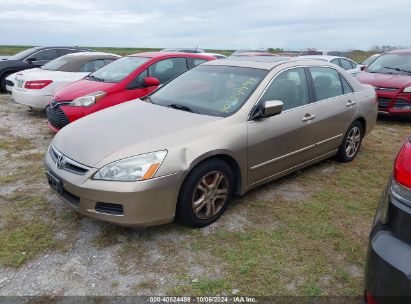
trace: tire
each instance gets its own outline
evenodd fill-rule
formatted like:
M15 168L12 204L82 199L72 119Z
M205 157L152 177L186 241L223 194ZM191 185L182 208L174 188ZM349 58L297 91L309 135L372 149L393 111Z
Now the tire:
M234 178L233 173L229 165L224 161L217 159L214 159L204 162L193 168L186 178L180 191L177 206L176 214L178 219L184 224L188 226L197 228L209 225L217 220L225 211L232 196L234 185Z
M6 73L1 77L0 82L0 92L6 93L7 92L6 87L6 78L10 75L14 73L15 72L10 72Z
M355 159L360 149L362 141L364 134L363 125L358 121L354 121L350 126L347 131L344 137L343 141L338 150L336 157L337 160L341 162L350 162Z

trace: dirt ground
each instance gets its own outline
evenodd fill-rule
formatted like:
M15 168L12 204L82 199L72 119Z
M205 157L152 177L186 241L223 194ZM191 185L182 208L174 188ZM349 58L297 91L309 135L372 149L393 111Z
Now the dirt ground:
M342 164L328 160L257 189L233 201L228 210L218 222L203 229L189 229L177 223L142 230L121 227L87 218L75 213L50 190L44 175L42 161L53 135L47 128L45 114L14 103L8 95L0 95L0 295L228 295L242 293L251 295L361 295L363 270L368 235L379 196L392 169L392 162L401 144L411 132L410 122L380 120L377 127L365 140L357 160L349 164Z

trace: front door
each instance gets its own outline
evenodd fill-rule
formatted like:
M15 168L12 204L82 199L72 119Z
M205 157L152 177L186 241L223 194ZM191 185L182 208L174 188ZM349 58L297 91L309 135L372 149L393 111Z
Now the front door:
M283 172L310 160L313 158L313 150L316 139L316 131L314 121L315 117L312 112L312 104L310 104L309 92L304 68L292 68L278 74L261 97L259 103L269 100L279 100L284 103L283 112L275 116L251 121L247 122L248 134L248 184L253 184Z

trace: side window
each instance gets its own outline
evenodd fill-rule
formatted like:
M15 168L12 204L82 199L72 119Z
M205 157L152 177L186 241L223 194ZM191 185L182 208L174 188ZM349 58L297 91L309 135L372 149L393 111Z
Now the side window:
M193 59L193 63L195 67L196 66L205 62L207 62L207 60L201 59Z
M335 70L331 68L323 67L311 67L309 69L313 78L317 101L326 99L338 96L344 94L342 84L340 78L340 74Z
M351 62L345 59L340 59L341 63L342 63L341 67L345 70L348 70L353 69Z
M260 102L271 100L278 100L283 102L284 104L283 110L286 110L298 107L309 103L309 99L308 88L304 70L303 68L296 68L294 69L287 70L279 74L269 86L265 92L260 100Z
M345 94L352 93L353 91L353 90L346 80L345 78L340 75L340 77L344 93Z
M158 79L160 83L164 83L177 76L183 73L188 70L186 58L171 58L169 59L162 60L150 66L148 71L149 75Z
M57 52L58 56L61 56L75 52L74 50L70 49L58 49Z
M58 53L56 49L51 49L47 50L41 51L31 56L37 60L52 60L58 57L59 57Z
M339 59L338 58L336 59L331 60L331 63L336 64L336 65L341 67L341 64Z
M357 68L357 64L354 62L349 60L350 65L351 63L352 69L353 69Z
M138 75L135 80L136 86L136 88L141 88L145 86L144 81L145 78L148 77L148 73L147 69L145 70Z
M99 60L93 60L86 63L81 67L80 71L83 72L93 72L99 69L105 65L105 61L101 59Z

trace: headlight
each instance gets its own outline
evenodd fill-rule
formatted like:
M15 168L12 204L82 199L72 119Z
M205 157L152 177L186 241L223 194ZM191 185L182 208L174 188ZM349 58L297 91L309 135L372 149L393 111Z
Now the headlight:
M406 93L411 93L411 87L408 87L404 88L403 92Z
M161 151L153 152L123 159L109 164L100 169L96 172L92 178L97 180L120 181L138 181L150 179L154 176L164 159L167 153L167 150L163 150Z
M98 91L75 99L68 105L73 106L82 106L87 107L93 104L94 104L105 96L107 93L103 91Z

